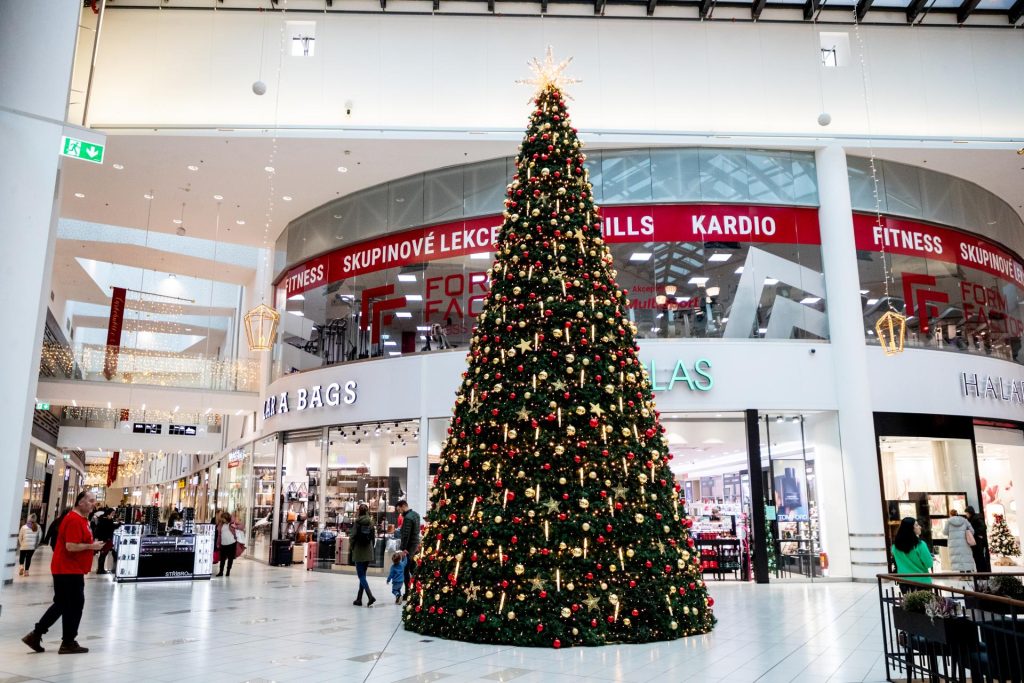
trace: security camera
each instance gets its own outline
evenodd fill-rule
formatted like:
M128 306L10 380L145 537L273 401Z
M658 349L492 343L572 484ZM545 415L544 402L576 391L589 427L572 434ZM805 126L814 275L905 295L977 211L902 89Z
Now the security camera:
M353 105L353 101L346 101L344 107L345 105L345 116L349 117L352 115Z
M176 234L179 236L183 236L186 234L186 230L184 226L179 226L176 230Z
M815 355L816 354L816 350L815 348L811 348L809 351L810 356L811 355Z

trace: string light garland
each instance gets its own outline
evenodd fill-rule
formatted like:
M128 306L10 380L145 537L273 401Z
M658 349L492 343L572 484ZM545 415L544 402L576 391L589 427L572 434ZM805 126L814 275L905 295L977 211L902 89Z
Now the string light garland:
M889 282L891 273L886 259L885 240L881 240L879 244L883 275L884 301L888 310L875 322L875 333L886 356L890 356L903 353L906 330L906 314L894 308L890 294ZM860 20L856 6L852 9L865 102L865 113L868 135L869 155L876 224L878 230L884 230L881 206L881 199L872 132L870 88L868 71L865 59L865 46L860 30ZM922 319L926 319L927 311L921 311Z
M716 622L679 490L669 466L670 454L646 371L639 360L635 326L628 319L628 292L617 287L611 252L601 237L601 215L594 203L577 130L571 126L562 90L568 60L556 63L549 48L544 61L533 60L534 110L516 158L516 174L508 187L496 258L488 273L491 287L473 333L438 472L429 490L432 505L413 587L402 617L408 631L465 641L555 647L664 640L711 631Z

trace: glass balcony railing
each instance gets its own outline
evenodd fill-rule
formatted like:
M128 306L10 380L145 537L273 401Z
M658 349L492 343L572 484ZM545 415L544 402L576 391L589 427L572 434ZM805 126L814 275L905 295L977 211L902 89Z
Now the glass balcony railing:
M260 362L256 359L224 359L196 354L186 354L155 350L145 350L97 345L76 345L72 347L49 343L44 343L41 355L39 379L61 379L226 391L258 392Z

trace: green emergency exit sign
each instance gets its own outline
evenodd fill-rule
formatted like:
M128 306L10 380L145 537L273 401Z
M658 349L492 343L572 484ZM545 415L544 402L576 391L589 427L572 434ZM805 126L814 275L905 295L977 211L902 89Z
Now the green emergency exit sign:
M105 150L104 145L89 142L81 140L68 136L62 136L62 155L87 161L98 164L102 164Z
M50 404L45 402L37 402L36 405L36 410L50 410Z

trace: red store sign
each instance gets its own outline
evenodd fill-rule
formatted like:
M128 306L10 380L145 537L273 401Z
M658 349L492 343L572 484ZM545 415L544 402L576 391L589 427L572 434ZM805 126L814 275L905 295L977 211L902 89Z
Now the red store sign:
M819 245L820 237L816 208L730 205L646 205L612 206L601 211L603 237L610 243L657 242L733 242ZM494 251L503 217L495 215L412 229L373 239L339 249L308 261L286 272L277 283L290 296L359 275L403 266ZM474 283L463 283L470 290Z
M1024 287L1024 267L1015 255L995 243L954 229L883 216L880 224L875 215L857 213L853 215L856 247L860 251L882 252L912 256L952 263L986 272L1016 286Z

